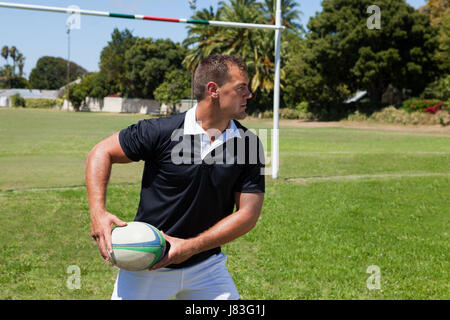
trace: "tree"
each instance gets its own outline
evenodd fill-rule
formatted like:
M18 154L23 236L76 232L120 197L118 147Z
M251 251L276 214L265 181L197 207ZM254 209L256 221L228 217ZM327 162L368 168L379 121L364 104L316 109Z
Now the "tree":
M75 110L75 111L79 111L80 108L83 104L87 96L89 96L90 92L92 89L92 77L87 76L87 77L82 78L84 79L79 83L74 83L69 86L70 93L69 98L70 103L71 103Z
M229 28L224 30L215 36L216 42L223 45L217 47L218 53L222 53L241 56L248 66L249 70L250 87L253 92L260 91L270 92L273 88L274 56L274 41L273 32L259 29L239 28ZM219 2L222 6L222 19L226 21L247 22L262 24L266 23L266 19L263 14L263 8L262 4L253 0L230 0L229 4L223 1Z
M6 88L11 89L13 84L12 82L14 77L13 71L13 67L12 66L7 64L8 65L6 65L0 69L0 88Z
M200 60L204 57L208 55L206 51L212 49L210 43L212 36L218 32L220 28L211 26L206 28L202 25L193 24L188 26L188 37L183 41L183 45L187 48L191 47L187 53L182 63L191 74L191 88L190 99L194 100L194 93L193 86L195 70ZM210 6L209 9L205 9L195 12L191 19L198 20L212 20L214 21L219 20L221 15L220 8L214 13L214 7Z
M7 83L7 87L11 89L11 78L13 74L12 68L8 63L9 51L9 47L5 45L6 46L3 46L1 51L1 55L5 60L5 66L1 69L0 70L0 81L3 82ZM5 85L1 83L0 87L5 87Z
M104 78L103 79L105 84L108 83L108 94L125 92L127 87L129 86L129 82L126 76L126 72L124 63L126 51L131 48L136 41L136 37L133 36L131 31L127 29L119 31L116 27L111 35L111 41L109 41L107 46L103 48L100 57L100 72Z
M95 72L86 77L91 77L92 88L89 92L89 96L95 98L102 99L115 91L113 89L114 84L111 81L104 73L100 72Z
M200 59L214 53L237 55L241 56L249 68L248 72L250 81L250 87L254 94L254 98L250 102L249 109L260 108L266 108L271 105L269 98L273 89L274 69L274 32L258 29L205 27L201 26L188 26L188 38L183 42L190 48L185 63L189 70L194 70ZM274 23L275 11L275 2L267 0L263 2L254 0L231 0L226 2L220 0L218 9L215 14L212 8L198 12L192 17L197 19L231 21L264 24ZM282 0L284 24L290 28L294 29L298 27L296 23L300 13L295 2L288 0ZM264 100L263 105L258 105L260 99ZM282 80L285 74L282 70Z
M23 70L25 57L19 51L15 46L9 47L4 45L1 51L1 56L5 59L6 63L3 67L0 68L0 88L26 88L30 87L29 83L23 76ZM13 65L8 65L8 57L11 57L13 61ZM16 73L16 64L19 68L18 76Z
M19 53L16 47L15 46L11 46L9 50L9 54L13 61L13 74L15 74L15 71L17 59L18 52Z
M422 95L425 98L429 98L445 100L450 99L450 2L443 0L430 0L423 7L419 8L419 11L429 16L431 23L439 32L439 48L436 53L436 57L440 65L440 72L439 79L429 85L424 91Z
M297 1L291 0L282 0L281 3L282 23L287 29L295 32L302 29L302 27L299 23L300 19L301 11L298 10L298 5ZM264 0L264 4L262 10L269 24L275 24L276 14L276 0Z
M7 64L7 60L9 56L9 50L8 45L7 47L6 45L2 47L1 54L4 59L5 59L5 60Z
M12 76L16 75L15 74L16 66L19 62L22 64L22 69L23 67L23 62L24 58L22 53L20 53L18 49L14 46L9 47L5 45L6 46L3 46L1 51L1 55L5 60L7 66L8 64L8 56L9 58L10 56L13 61L12 72ZM19 72L21 77L23 72Z
M125 75L128 85L123 88L123 95L127 97L134 97L154 99L154 90L164 81L164 77L166 73L176 69L182 69L182 62L186 53L186 48L177 43L175 43L168 39L160 39L154 40L150 38L137 38L134 44L125 52L125 59L122 63L124 64Z
M439 49L437 52L437 58L440 62L442 71L447 74L450 72L450 2L446 0L430 0L423 7L419 8L419 11L429 16L430 18L431 25L437 28L439 33Z
M412 96L420 94L428 83L436 76L437 66L434 54L437 47L436 31L430 27L429 18L416 11L403 0L381 0L376 2L382 9L382 25L380 29L369 29L366 24L368 18L367 9L374 2L370 0L323 0L323 11L311 18L308 24L307 42L306 47L308 51L304 56L307 61L308 66L312 68L314 76L319 75L321 79L317 79L316 98L320 98L319 93L325 91L331 92L329 99L342 99L341 93L347 90L354 92L359 89L367 90L369 98L375 102L380 102L383 94L389 86L402 90L408 90Z
M428 0L428 2L423 6L419 8L419 11L423 13L428 14L430 17L431 25L435 26L440 24L443 18L448 17L450 14L450 2L447 0Z
M32 87L36 89L46 89L51 90L58 89L66 85L67 79L67 60L61 58L45 56L38 59L36 66L32 69L29 80ZM73 81L87 72L85 69L73 62L70 62L70 81Z
M182 69L182 61L186 52L186 48L167 39L167 40L135 37L128 29L120 31L116 28L111 35L111 39L101 53L99 73L92 77L93 89L89 92L90 96L101 98L109 94L114 93L124 97L133 97L154 99L154 91L164 80L165 74L171 70Z
M101 99L108 95L108 87L105 83L106 79L103 73L98 72L83 74L81 82L71 84L69 89L70 91L69 99L75 110L78 111L85 101L87 97L91 97Z
M188 26L188 37L183 41L183 45L190 49L183 61L183 65L193 74L200 60L204 57L209 55L207 51L214 50L211 42L213 37L220 29L219 27L210 26L206 27L202 25L193 24ZM191 19L198 20L219 20L221 15L221 7L214 13L214 9L211 5L209 9L205 9L195 12Z
M19 70L19 77L22 77L23 75L24 62L25 58L22 53L19 53L17 57L17 61Z
M179 69L175 69L166 73L163 81L154 92L155 99L161 103L174 105L182 99L189 97L190 93L190 76L188 71Z
M440 28L439 43L440 45L438 54L438 58L441 62L444 72L449 73L450 71L450 14L446 15L441 21Z

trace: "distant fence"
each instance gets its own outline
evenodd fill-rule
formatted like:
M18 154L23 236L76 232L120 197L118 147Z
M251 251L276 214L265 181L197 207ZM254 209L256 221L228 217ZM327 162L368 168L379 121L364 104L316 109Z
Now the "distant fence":
M183 112L192 107L196 102L189 99L180 100L180 102L175 105L168 105L159 103L157 100L133 98L111 97L106 97L102 99L87 97L80 108L80 111L93 112L131 113L147 114L152 115L164 115ZM56 90L38 90L16 89L10 89L6 90L0 90L0 107L12 107L10 95L17 94L24 98L43 99L55 99L60 96L60 92ZM74 110L73 105L65 99L61 108L63 110Z
M28 99L28 98L33 99L37 98L48 99L58 99L61 94L61 90L50 90L28 89L0 89L0 107L12 107L11 100L11 96L18 94L23 98Z
M97 112L129 113L134 113L154 115L163 115L183 112L189 109L194 103L189 100L182 100L174 106L164 104L160 104L157 100L132 98L110 97L106 97L102 99L87 97L84 104L80 107L80 111ZM65 110L74 110L72 104L68 104L65 100L62 109Z

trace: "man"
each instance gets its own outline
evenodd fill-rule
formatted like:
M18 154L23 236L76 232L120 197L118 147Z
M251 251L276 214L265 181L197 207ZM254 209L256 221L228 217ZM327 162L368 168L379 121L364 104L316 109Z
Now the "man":
M201 60L194 75L194 91L198 104L187 112L168 117L142 120L102 141L93 148L87 157L86 180L91 217L91 235L96 240L102 257L107 261L112 250L111 239L111 229L113 225L123 226L127 224L105 209L106 191L112 164L143 160L145 164L142 180L139 208L135 220L150 223L162 231L170 247L164 258L149 271L133 272L119 270L112 299L234 299L240 298L236 288L225 266L226 258L219 247L249 232L255 225L259 217L263 202L265 188L263 170L262 147L259 139L236 120L246 118L246 101L252 97L248 87L247 67L241 59L226 55L212 55Z

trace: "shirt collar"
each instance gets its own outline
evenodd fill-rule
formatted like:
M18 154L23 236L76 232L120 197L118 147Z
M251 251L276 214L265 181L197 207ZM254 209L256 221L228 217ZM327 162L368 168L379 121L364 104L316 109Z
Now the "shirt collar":
M206 132L196 120L196 114L197 103L192 108L187 111L185 115L184 126L184 132L183 130L184 135L188 135L207 134ZM238 130L234 121L230 120L229 124L226 130L222 134L221 139L223 135L226 142L229 139L236 137L241 138L241 136Z

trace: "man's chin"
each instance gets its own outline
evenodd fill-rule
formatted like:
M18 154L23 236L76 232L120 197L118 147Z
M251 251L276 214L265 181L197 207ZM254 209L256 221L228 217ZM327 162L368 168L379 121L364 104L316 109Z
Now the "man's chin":
M236 115L235 115L234 119L237 120L242 120L246 118L247 116L246 112L244 111L240 113Z

